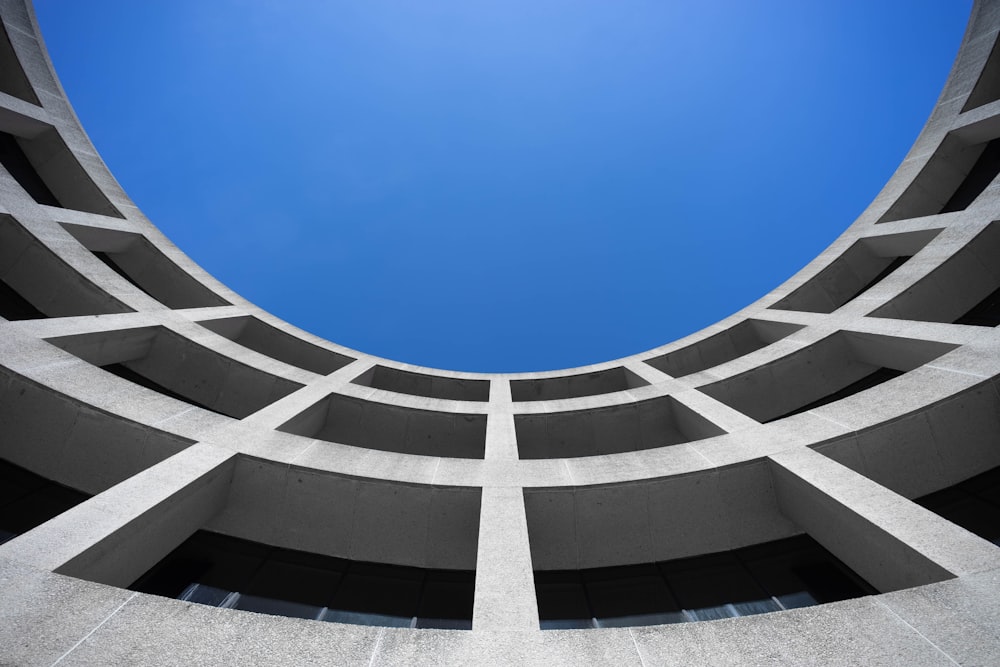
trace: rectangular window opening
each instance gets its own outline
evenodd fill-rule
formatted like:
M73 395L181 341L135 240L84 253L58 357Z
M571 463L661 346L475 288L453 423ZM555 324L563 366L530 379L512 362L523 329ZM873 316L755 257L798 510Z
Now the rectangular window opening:
M0 459L0 545L36 527L84 501L91 496L49 480L26 469Z
M1000 260L1000 222L992 222L981 232L929 273L870 314L875 317L995 327L1000 323Z
M185 271L171 260L149 240L140 234L64 223L63 227L96 257L128 282L149 296L166 306L174 309L224 306L232 305Z
M33 306L30 302L25 299L15 290L8 285L6 281L0 280L0 316L10 321L37 319L45 318L46 315Z
M31 163L15 136L5 132L0 132L0 163L18 183L37 203L57 207L61 205Z
M995 327L1000 325L1000 287L996 289L960 317L953 322L957 324L990 327Z
M50 338L49 342L117 376L168 396L235 419L242 419L300 388L299 384L243 364L194 343L162 326L141 328Z
M419 455L459 458L481 459L485 456L486 415L431 411L363 400L339 394L331 394L279 427L280 431L333 442L385 451Z
M37 203L42 204L120 218L124 217L97 186L55 129L51 128L29 138L15 136L11 133L0 131L0 163Z
M969 144L954 133L947 135L911 184L879 219L878 223L895 221L963 210L969 207L995 179L1000 171L1000 139L994 139L983 143Z
M985 105L1000 99L1000 49L997 44L995 44L974 87L962 109L962 113Z
M920 251L939 233L940 229L872 237L860 239L817 274L771 307L775 309L825 313L831 313L865 293L901 267L910 257Z
M0 213L0 315L11 320L131 312L130 308L115 299L82 276L17 222L12 216Z
M702 386L699 390L762 423L766 423L811 410L844 399L888 381L939 357L955 347L950 344L851 332L839 332L765 365L717 382Z
M353 380L352 383L378 389L411 395L450 400L484 402L489 400L490 381L437 376L376 365Z
M980 537L1000 547L1000 467L997 467L945 489L917 498L915 502Z
M308 371L322 375L327 375L353 362L353 358L322 348L267 324L253 317L249 316L200 321L200 325L240 345L264 355Z
M896 369L881 367L856 381L838 390L817 399L809 403L767 420L762 423L766 423L805 412L842 399L871 388L902 375L904 371Z
M648 385L647 381L623 367L619 367L600 371L560 377L516 380L510 380L511 394L514 402L555 400L590 396L611 393Z
M92 254L121 277L144 293L153 298L151 294L140 285L117 264L112 260L108 253L101 251L93 251Z
M691 622L752 615L815 605L878 593L875 589L809 536L803 535L730 551L661 562L579 570L535 571L535 584L541 629L555 629L637 626Z
M471 629L475 580L475 570L443 570L349 560L277 547L199 530L132 584L130 590L220 607L240 609L275 615L363 625L416 628Z
M746 320L726 330L680 349L644 362L667 374L677 378L689 375L718 366L756 351L785 338L801 329L802 325L791 324L761 320Z
M206 404L172 390L146 376L141 374L121 363L112 363L98 366L103 370L125 380L167 396L219 414L224 414Z
M36 106L41 105L18 59L5 25L0 21L0 91L18 98Z
M690 442L723 434L723 430L671 397L667 396L649 400L596 409L556 412L515 414L515 427L519 457L525 459L568 458L603 455L642 450Z
M989 141L965 178L943 207L940 212L945 213L960 211L968 208L993 181L1000 172L1000 138Z

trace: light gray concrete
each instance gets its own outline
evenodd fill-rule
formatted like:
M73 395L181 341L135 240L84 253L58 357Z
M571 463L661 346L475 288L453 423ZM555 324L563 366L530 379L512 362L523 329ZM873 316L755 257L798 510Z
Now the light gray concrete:
M11 48L0 42L0 129L17 138L61 205L41 205L0 167L0 278L47 317L0 322L0 458L95 497L0 547L0 664L127 664L636 664L867 664L905 665L1000 664L1000 550L910 501L1000 465L1000 329L950 323L1000 283L1000 184L993 184L961 211L940 212L1000 126L1000 55L991 58L1000 28L1000 0L976 0L960 53L930 119L896 173L854 224L798 274L751 306L700 332L638 355L581 368L519 374L469 374L418 367L353 351L297 329L242 299L187 258L133 204L98 157L57 81L27 0L0 0L0 16ZM120 589L198 529L336 557L420 567L477 570L472 631L358 627L215 609ZM532 570L613 566L700 555L803 533L811 535L882 591L882 595L761 616L669 626L541 632ZM904 372L879 386L791 417L761 424L883 366ZM188 400L142 388L97 367L123 363ZM893 258L913 255L893 273L854 298ZM108 252L127 280L92 253Z
M483 489L476 568L476 591L473 631L523 632L537 630L539 622L532 575L532 565L523 494L519 487L501 488Z
M940 581L953 577L997 569L1000 565L1000 551L995 546L822 455L806 448L770 457L778 504L782 512L880 591L892 591Z

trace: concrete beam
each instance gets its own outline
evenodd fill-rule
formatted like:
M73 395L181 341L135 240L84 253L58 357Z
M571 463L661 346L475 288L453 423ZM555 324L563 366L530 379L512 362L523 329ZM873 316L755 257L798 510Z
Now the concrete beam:
M770 457L772 476L779 507L783 513L880 591L885 592L938 582L955 577L1000 568L1000 550L988 542L838 463L808 448L787 451Z
M126 587L203 525L226 504L236 454L230 451L204 444L196 444L123 482L3 545L0 549L0 557L25 563L33 567L115 586Z

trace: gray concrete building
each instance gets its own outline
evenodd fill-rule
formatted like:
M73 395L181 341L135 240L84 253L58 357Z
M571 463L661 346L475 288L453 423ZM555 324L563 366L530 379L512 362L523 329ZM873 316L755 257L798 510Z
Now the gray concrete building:
M877 198L831 247L773 293L704 331L641 354L584 368L532 374L469 374L414 367L364 354L307 334L243 300L188 259L144 217L112 177L82 129L56 77L27 0L0 0L0 621L0 663L13 665L266 664L954 665L1000 665L1000 189L1000 1L977 0L957 60L933 113L910 152Z

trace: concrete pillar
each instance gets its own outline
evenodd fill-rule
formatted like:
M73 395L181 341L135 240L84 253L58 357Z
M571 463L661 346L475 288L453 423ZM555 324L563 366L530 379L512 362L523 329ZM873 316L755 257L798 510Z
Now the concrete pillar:
M521 486L491 486L482 488L473 623L473 630L514 631L539 630L539 623L523 493ZM495 380L491 383L490 406L485 455L487 460L512 461L518 457L509 380Z
M114 586L126 587L203 525L222 508L227 500L236 454L231 451L205 444L195 444L5 544L0 549L0 557L19 561L35 567Z
M780 511L880 591L885 592L926 584L1000 567L1000 551L990 543L808 447L770 456L772 475Z

